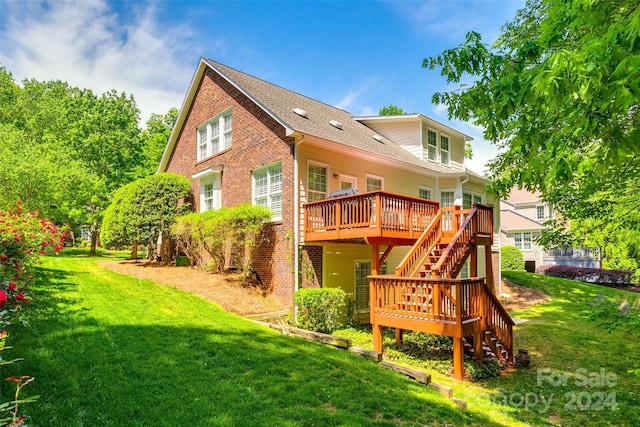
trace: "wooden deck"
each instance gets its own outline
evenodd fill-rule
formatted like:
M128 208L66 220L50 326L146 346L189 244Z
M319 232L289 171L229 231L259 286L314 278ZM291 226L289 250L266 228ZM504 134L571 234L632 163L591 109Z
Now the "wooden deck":
M372 245L372 273L370 277L370 317L373 330L374 351L382 352L382 326L396 328L396 340L400 343L404 329L450 336L453 340L454 354L454 376L461 380L464 376L463 339L473 343L474 357L482 358L484 344L499 358L513 363L512 320L493 293L493 277L491 249L493 242L493 207L476 204L470 209L462 209L458 206L440 208L438 202L379 191L307 203L304 207L304 238L306 242L363 242ZM395 269L395 275L378 275L380 267L395 245L412 245L404 259ZM478 266L478 248L484 245L486 278L477 278ZM456 279L468 258L470 258L470 279ZM382 257L379 250L381 245L387 246Z
M439 210L439 202L380 191L370 192L308 203L304 205L304 238L306 242L319 241L337 241L342 240L365 239L369 243L389 241L398 244L412 245L415 241L429 225L432 219Z

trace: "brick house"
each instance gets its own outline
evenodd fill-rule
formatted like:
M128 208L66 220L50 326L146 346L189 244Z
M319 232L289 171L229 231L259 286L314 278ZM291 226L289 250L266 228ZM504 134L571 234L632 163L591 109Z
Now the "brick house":
M347 292L357 311L368 312L369 294L367 277L372 271L372 239L350 237L325 239L307 233L309 224L305 223L306 203L325 200L336 190L355 188L360 194L378 190L421 200L436 200L443 207L457 205L467 209L476 203L495 205L498 201L484 193L485 179L465 167L464 150L468 136L421 114L379 117L355 117L350 113L288 90L203 57L199 63L158 170L183 174L191 179L196 211L200 211L247 202L268 206L274 213L273 221L265 227L269 243L260 247L253 266L263 281L270 284L284 303L289 306L296 288L314 286L341 287ZM381 272L391 272L400 263L416 239L396 239L394 246L380 240L379 251L383 253L392 246L380 267ZM494 283L499 283L497 239L489 256L493 262ZM475 273L481 277L485 274L484 261L488 252L478 250L479 270ZM460 272L461 278L469 275L468 261ZM494 216L494 231L499 229L499 216Z

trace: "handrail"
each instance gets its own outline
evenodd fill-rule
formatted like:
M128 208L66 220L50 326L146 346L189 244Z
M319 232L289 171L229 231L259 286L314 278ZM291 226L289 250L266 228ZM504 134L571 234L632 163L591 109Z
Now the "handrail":
M485 328L492 331L508 352L509 358L513 358L513 333L512 329L515 323L493 292L489 288L485 282L483 287L485 298L485 312L483 317L485 324Z
M441 223L442 219L442 212L439 210L409 252L395 269L396 275L400 276L409 277L415 276L426 259L440 240L442 233Z
M440 277L452 277L457 274L454 267L467 255L470 248L469 242L474 239L475 235L473 228L474 220L478 209L474 206L471 210L436 264L432 270Z

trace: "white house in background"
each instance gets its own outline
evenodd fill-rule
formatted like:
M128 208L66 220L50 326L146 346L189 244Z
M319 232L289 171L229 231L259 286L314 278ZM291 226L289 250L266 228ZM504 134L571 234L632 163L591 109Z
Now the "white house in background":
M507 199L500 202L500 247L510 245L518 247L524 255L526 270L533 272L539 265L548 264L568 265L583 267L600 267L600 248L565 248L550 250L546 250L535 241L545 227L544 222L555 217L553 207L540 199L539 193L532 193L525 190L513 188Z

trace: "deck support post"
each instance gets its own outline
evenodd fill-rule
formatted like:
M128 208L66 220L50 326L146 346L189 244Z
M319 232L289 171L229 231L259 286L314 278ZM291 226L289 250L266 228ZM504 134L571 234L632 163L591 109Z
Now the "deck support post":
M453 351L454 373L454 378L458 380L464 380L464 354L463 337L453 337Z
M474 359L479 362L482 362L484 357L483 352L483 347L482 343L483 343L482 331L480 330L481 331L476 331L474 334L473 340L474 348Z
M372 326L373 348L375 352L382 353L382 326L376 323L375 322Z
M493 269L492 256L491 249L491 245L485 245L485 254L486 276L486 283L491 292L495 295L496 291L495 287Z
M403 344L403 332L404 330L400 328L396 328L395 331L395 340L396 344L400 345Z

